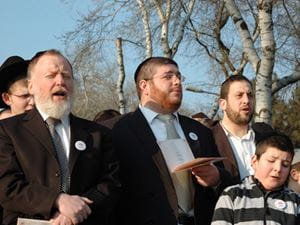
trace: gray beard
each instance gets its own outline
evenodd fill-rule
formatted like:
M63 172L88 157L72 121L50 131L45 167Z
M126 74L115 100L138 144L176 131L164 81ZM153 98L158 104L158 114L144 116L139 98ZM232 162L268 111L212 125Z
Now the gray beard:
M38 97L37 98L36 95L34 100L37 107L43 112L50 117L52 117L56 119L61 119L66 115L70 114L73 104L73 96L69 96L66 100L60 103L54 103L51 99L43 100Z

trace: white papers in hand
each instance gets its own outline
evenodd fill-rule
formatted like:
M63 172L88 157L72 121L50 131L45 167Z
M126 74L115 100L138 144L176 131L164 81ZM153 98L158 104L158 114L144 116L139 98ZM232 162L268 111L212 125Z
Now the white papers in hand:
M190 161L194 159L194 156L186 140L182 139L170 139L168 140L162 141L158 141L158 144L161 150L169 170L172 174L177 166Z

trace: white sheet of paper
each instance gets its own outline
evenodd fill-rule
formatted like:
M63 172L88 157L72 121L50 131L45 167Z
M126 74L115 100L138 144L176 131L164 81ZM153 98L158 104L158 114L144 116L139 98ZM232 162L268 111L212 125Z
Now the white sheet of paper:
M190 161L194 159L196 159L195 158L186 140L182 139L169 139L171 140L159 141L157 142L161 150L170 172L174 172L174 169L179 165Z
M51 223L47 220L30 219L26 218L18 218L17 221L17 225L51 225Z

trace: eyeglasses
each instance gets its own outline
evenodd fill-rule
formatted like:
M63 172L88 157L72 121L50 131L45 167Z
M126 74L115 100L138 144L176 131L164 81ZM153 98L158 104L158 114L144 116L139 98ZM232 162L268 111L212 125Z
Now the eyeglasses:
M23 94L19 95L10 93L10 95L18 97L24 99L28 99L32 97L32 95L28 93L27 94Z
M155 76L157 77L153 76L152 78L144 79L147 80L151 80L156 78L160 78L165 80L169 80L173 79L174 76L182 82L184 82L186 78L178 72L179 73L168 72L170 73L166 73L161 76Z

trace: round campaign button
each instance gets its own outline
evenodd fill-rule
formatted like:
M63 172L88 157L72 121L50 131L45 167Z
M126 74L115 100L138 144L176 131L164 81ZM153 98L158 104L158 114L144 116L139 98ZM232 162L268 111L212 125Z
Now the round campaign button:
M82 151L86 150L86 144L82 141L76 141L75 144L76 149L80 151Z
M190 138L195 141L198 140L198 136L193 132L190 132L189 135Z
M282 200L276 200L275 203L275 207L279 209L284 209L286 206L286 202L285 202Z

